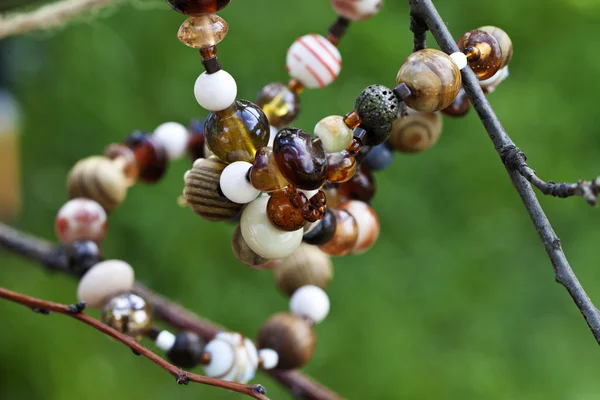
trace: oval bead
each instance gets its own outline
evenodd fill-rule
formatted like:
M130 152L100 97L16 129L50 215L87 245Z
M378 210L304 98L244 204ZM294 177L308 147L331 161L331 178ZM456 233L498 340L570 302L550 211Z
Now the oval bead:
M296 40L289 49L287 55L286 67L291 77L298 80L307 88L322 88L332 83L339 75L341 68L341 55L338 49L334 45L321 35L311 34L300 37Z
M318 247L327 254L334 256L342 256L351 252L358 241L358 225L356 219L351 214L344 210L338 209L332 209L336 222L336 230L331 240Z
M341 201L352 200L360 200L369 203L374 196L376 189L375 180L373 174L368 169L363 166L357 172L352 179L344 183L337 188L338 196ZM328 199L328 205L329 203L329 197Z
M79 301L84 301L88 307L101 307L107 299L123 292L129 291L133 287L134 279L134 272L132 267L125 262L118 260L107 260L98 263L91 268L81 279L78 284L77 293Z
M314 130L315 136L321 139L322 145L324 150L329 153L339 152L347 148L353 140L353 132L346 124L343 117L339 116L330 116L323 119L317 123Z
M311 225L303 235L303 241L308 244L313 245L321 245L330 241L335 234L337 225L335 214L333 213L331 208L327 208L322 219Z
M208 14L215 13L228 5L231 0L167 0L168 4L176 11L189 16L198 16L204 14Z
M125 145L131 149L134 153L138 168L140 181L150 184L159 181L166 171L168 164L168 159L166 150L163 144L151 135L143 132L137 131L128 136L124 141Z
M429 112L439 111L449 106L455 99L462 84L462 78L459 69L448 55L438 50L432 49L424 49L411 54L400 68L396 81L397 85L404 83L411 89L411 95L403 100L408 106L418 111Z
M270 130L267 118L260 108L253 103L243 100L239 100L225 110L210 113L205 124L205 138L207 146L215 156L222 161L228 163L239 161L253 162L257 150L268 145Z
M418 153L427 150L437 143L442 133L443 119L440 113L425 113L407 109L407 115L393 123L392 134L388 142L397 150L406 153Z
M337 14L345 18L356 21L368 18L378 13L383 3L383 0L331 0L332 5Z
M276 82L266 86L259 92L256 103L264 112L271 126L278 127L286 126L292 123L296 118L300 111L300 100L297 93L291 90L283 83Z
M306 223L303 214L302 208L292 204L290 193L286 190L281 190L271 194L267 204L267 214L271 223L281 230L288 231L295 231L303 228Z
M288 181L299 189L310 190L318 189L324 184L327 177L327 161L325 153L320 141L318 140L313 141L310 135L300 129L292 128L287 128L280 130L275 139L273 147L276 162L280 172Z
M263 147L256 153L254 162L249 174L251 184L257 189L263 192L270 192L281 189L289 184L280 172L277 166L273 152L269 147Z
M276 368L283 369L297 369L308 363L312 357L316 341L316 337L312 326L310 322L301 317L286 313L280 313L274 315L264 323L259 332L257 338L257 344L259 348L267 348L275 350L280 357Z
M512 58L513 54L513 45L509 35L505 31L500 28L493 26L485 26L477 29L478 30L484 31L490 34L495 38L499 45L502 53L502 61L500 65L501 69L507 66L510 62Z
M277 285L280 290L287 295L291 295L299 288L306 285L312 285L317 286L323 289L327 288L333 276L333 265L330 257L317 247L303 243L289 256L280 261L274 269L274 278Z
M83 198L71 199L59 209L55 222L55 231L60 241L64 244L70 244L78 240L90 240L96 242L100 242L104 239L107 229L107 216L105 211L100 204L92 200Z
M474 30L466 33L459 39L458 44L459 49L467 55L468 63L471 68L478 76L480 80L490 79L500 69L502 61L502 52L496 39L490 33L479 30Z
M187 46L200 49L214 46L222 41L228 32L229 26L225 20L216 14L206 14L196 17L189 17L180 27L178 33L178 39Z
M255 253L264 258L269 259L276 259L286 257L295 251L301 243L304 230L300 229L295 231L283 231L275 227L270 221L267 214L267 204L270 197L260 197L247 205L242 214L240 224L242 235L247 244Z
M356 243L350 252L353 254L362 254L371 248L379 237L380 225L378 217L373 208L364 202L355 200L351 200L343 203L339 206L339 209L345 210L355 218L358 228L358 237Z
M124 293L111 299L103 306L102 313L102 320L105 324L122 333L135 338L140 341L144 335L152 329L152 311L150 305L142 298L136 294Z

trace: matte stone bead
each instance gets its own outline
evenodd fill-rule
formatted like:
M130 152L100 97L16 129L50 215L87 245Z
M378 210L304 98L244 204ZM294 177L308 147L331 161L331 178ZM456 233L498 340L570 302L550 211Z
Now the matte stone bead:
M478 76L480 80L490 79L501 67L502 61L502 53L498 41L490 33L479 30L474 30L466 33L459 39L458 44L459 49L467 55L467 59L470 67Z
M55 231L60 241L64 244L69 244L77 240L91 240L97 242L101 242L105 237L107 229L107 216L105 211L100 204L95 201L84 198L77 198L71 200L66 203L59 209L55 222Z
M262 147L256 154L254 162L249 175L250 181L255 188L263 192L270 192L281 189L289 184L289 183L283 176L279 170L274 157L273 151L267 147Z
M384 86L378 85L371 85L362 91L356 101L355 109L362 119L361 127L367 130L367 134L361 140L362 144L368 146L375 146L382 143L389 137L391 125L398 117L400 109L399 102L392 90Z
M219 66L216 57L202 61L207 70L198 77L194 85L194 94L196 99L200 106L210 111L218 112L232 108L235 110L235 102L237 95L237 83L233 77Z
M275 350L279 356L278 369L297 369L308 363L312 357L316 341L316 337L311 323L303 318L289 313L278 313L267 320L258 333L257 342L259 348L269 348Z
M325 213L322 219L318 222L312 227L304 233L302 240L306 243L312 245L319 245L324 244L331 240L335 233L337 224L335 215L329 207Z
M397 150L406 153L418 153L427 150L437 143L442 133L443 119L440 113L425 113L407 109L407 115L396 121L392 129L392 134L389 140L389 144Z
M225 37L228 31L229 27L228 23L222 18L215 14L206 14L200 16L188 18L180 27L178 33L178 39L188 47L203 49L209 48L221 42Z
M203 350L205 343L197 334L187 331L181 331L176 334L175 345L165 354L171 363L182 368L190 369L194 368L200 364L202 360Z
M256 102L257 105L262 108L269 121L271 126L280 127L286 126L292 123L296 118L300 111L300 100L298 95L284 84L277 82L266 85L259 93Z
M333 276L333 265L330 256L321 251L318 247L303 243L289 256L280 261L276 266L274 270L274 276L276 284L280 290L288 295L292 295L296 289L306 285L314 285L323 289L327 288Z
M167 0L168 4L176 11L191 16L198 16L198 15L215 13L228 5L231 0Z
M371 149L370 151L364 160L363 165L367 168L372 171L380 171L386 169L392 165L394 158L394 152L390 148L389 144L386 142L382 144Z
M304 317L310 320L314 323L319 323L323 321L329 313L330 307L330 300L324 290L317 286L311 285L301 286L290 298L290 312L293 314Z
M125 262L118 260L106 260L96 264L83 276L78 285L77 292L78 300L86 302L87 306L92 307L99 307L109 298L123 292L129 291L133 287L134 279L134 275L133 268Z
M160 143L164 149L169 160L176 160L182 157L185 153L189 137L188 129L180 123L172 122L167 122L158 126L153 133L153 139Z
M139 180L145 183L155 183L163 176L166 171L168 164L167 154L164 146L149 134L137 131L133 133L125 139L125 144L134 152L139 171Z
M150 305L141 297L135 294L125 293L111 299L102 307L102 321L114 329L122 333L140 340L144 335L152 329L152 311Z
M369 169L362 166L357 172L352 179L344 183L337 188L338 194L341 201L352 200L358 200L369 203L374 196L376 190L375 179Z
M78 240L65 247L65 254L68 271L79 277L83 276L87 271L103 259L101 250L95 242L88 240Z
M339 207L339 209L344 210L351 214L356 220L358 227L358 238L354 246L351 251L352 254L360 254L365 252L371 248L379 237L380 225L378 217L373 208L364 202L356 200L353 200L342 203Z
M233 235L231 244L233 253L237 257L239 261L248 266L258 266L263 265L269 262L269 260L260 256L253 251L247 244L244 239L242 235L240 226L238 226L234 232Z
M338 209L332 209L336 220L336 230L332 239L318 248L328 254L334 256L342 256L351 252L356 244L358 239L358 225L356 219L351 214L344 210Z

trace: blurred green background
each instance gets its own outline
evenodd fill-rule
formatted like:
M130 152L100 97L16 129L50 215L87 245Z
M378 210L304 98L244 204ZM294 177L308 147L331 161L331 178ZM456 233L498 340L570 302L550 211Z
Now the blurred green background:
M317 327L318 345L306 372L350 399L599 399L599 348L566 291L554 282L552 268L524 209L475 113L463 119L447 120L441 141L432 151L416 156L398 155L392 167L377 175L378 192L373 204L381 219L381 238L368 254L335 260L335 277L328 291L333 306L329 318ZM127 2L58 30L30 35L11 41L7 53L14 70L13 90L24 110L23 156L24 203L17 227L53 240L53 218L66 199L65 174L78 159L101 152L108 143L121 141L133 129L151 130L166 120L185 122L204 113L193 98L192 86L202 68L196 52L178 43L175 31L184 19L160 0ZM543 178L560 181L600 175L597 97L600 92L600 0L438 0L439 10L455 37L481 25L499 25L511 35L515 49L510 78L489 97L503 124ZM269 315L287 309L287 299L275 289L271 271L253 271L238 264L229 247L233 225L208 223L176 205L188 161L172 163L166 178L156 185L132 187L126 201L112 216L104 250L107 257L125 259L135 267L137 278L202 315L252 337ZM241 395L198 385L180 387L160 369L88 327L61 316L42 317L14 304L0 301L0 398L58 400L85 399L238 399ZM223 67L237 79L240 98L253 99L262 86L270 82L288 80L284 68L286 49L299 34L325 31L336 16L326 0L280 1L245 1L235 1L219 14L230 23L230 32L218 51ZM378 16L353 25L341 45L344 63L340 79L324 91L304 91L302 113L296 125L310 131L321 117L349 112L359 91L371 83L393 86L397 70L411 50L407 2L387 0ZM600 301L600 271L598 267L599 213L579 199L546 199L541 200L579 277L593 299ZM0 286L59 302L74 303L76 282L68 277L47 272L21 258L0 251ZM271 399L287 399L291 396L263 374L254 381L266 385Z

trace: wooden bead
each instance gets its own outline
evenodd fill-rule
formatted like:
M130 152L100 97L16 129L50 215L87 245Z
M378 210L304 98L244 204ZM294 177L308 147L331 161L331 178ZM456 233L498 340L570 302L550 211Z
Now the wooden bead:
M191 16L198 16L198 15L214 13L222 9L228 5L231 0L167 0L168 4L176 11Z
M280 127L287 126L295 120L300 111L300 100L298 94L291 90L283 83L276 82L265 86L260 92L257 97L256 104L261 107L268 119L271 126Z
M128 186L128 181L123 172L113 161L105 157L99 156L93 156L84 159L75 164L69 174L67 181L67 186L69 197L74 198L82 197L91 199L102 205L107 212L113 211L125 198Z
M465 88L461 88L456 98L451 105L447 107L441 111L444 115L447 115L453 117L462 117L466 115L469 111L471 107L470 101L464 89Z
M502 52L498 43L494 36L487 32L479 30L474 30L466 33L462 36L458 42L459 49L467 55L467 59L470 67L478 76L480 80L489 79L500 69L502 61Z
M222 172L227 165L212 157L208 159L197 159L186 178L185 183L184 195L188 204L192 210L203 218L209 221L223 221L230 220L236 216L241 212L243 205L234 203L226 198L219 190L219 183Z
M379 220L373 208L364 202L356 200L352 200L341 204L338 208L346 211L354 217L358 226L358 237L356 243L350 252L353 254L360 254L365 252L373 246L379 236L380 228Z
M239 225L233 233L232 242L232 249L235 256L237 257L239 261L248 266L260 266L265 264L269 262L269 260L260 256L253 251L247 244L244 239L242 235L240 226Z
M336 220L336 230L333 238L323 245L319 246L320 249L326 253L333 256L342 256L351 252L358 241L358 225L356 220L349 212L337 208L332 210Z
M327 170L327 181L334 183L341 183L346 182L354 176L357 168L355 156L344 150L336 153L331 153L327 155L327 161L328 165Z
M139 170L135 154L130 148L122 144L110 144L105 150L104 155L115 162L116 165L120 168L127 179L128 187L134 186L139 176Z
M512 41L509 36L505 31L500 28L493 26L485 26L477 29L486 32L490 34L495 38L499 45L502 53L502 61L500 65L500 69L503 68L509 64L512 58L513 54L513 46Z
M281 189L289 184L280 172L275 160L273 152L269 147L262 147L256 154L253 165L249 175L250 181L255 188L263 192L270 192Z
M411 95L404 99L405 104L416 110L424 112L432 112L441 110L449 106L455 99L462 84L462 78L459 69L448 55L438 50L432 49L424 49L411 54L400 68L396 81L397 85L404 83L411 89Z
M150 305L142 298L136 294L126 293L110 299L103 307L102 312L102 321L114 329L122 333L140 340L144 334L150 331L152 327L152 311Z
M316 337L311 323L301 317L286 313L280 313L272 316L261 328L258 335L257 342L259 348L269 348L275 350L279 356L278 369L296 369L301 367L308 363L312 357L316 341Z
M280 261L274 269L274 275L275 281L279 289L284 293L291 296L297 288L307 285L314 285L326 290L333 276L333 265L330 257L317 247L303 243L292 255Z
M215 14L206 14L200 16L188 18L180 27L178 33L178 39L188 47L203 49L209 48L221 42L225 37L228 31L229 27L228 23L222 18Z
M375 179L371 171L363 166L357 172L352 179L344 183L337 188L338 196L338 202L341 202L349 200L359 200L368 203L371 201L374 196L376 190ZM330 202L328 196L328 205L335 208L335 205Z
M407 115L396 121L393 125L392 134L388 142L397 150L406 153L418 153L427 150L437 143L442 133L443 119L440 113L419 112L411 109L407 109Z
M271 223L281 230L288 231L296 231L302 228L306 224L306 220L304 219L302 206L307 202L306 196L296 204L292 204L292 197L296 193L290 193L287 189L283 189L271 194L267 204L267 214ZM301 197L303 196L297 193L297 196Z

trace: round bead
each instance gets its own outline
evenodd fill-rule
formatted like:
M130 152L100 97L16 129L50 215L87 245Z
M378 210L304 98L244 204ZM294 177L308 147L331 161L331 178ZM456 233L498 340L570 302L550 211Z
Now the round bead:
M187 151L189 157L192 163L196 160L200 158L209 158L210 155L206 155L204 151L205 147L205 141L204 126L205 122L202 118L198 120L191 120L189 127L189 132L190 134L188 138Z
M455 99L462 84L462 78L459 69L448 55L438 50L432 49L424 49L411 54L400 68L396 81L397 85L404 83L411 89L411 95L403 100L408 106L418 111L431 112L442 110L451 104Z
M457 52L450 54L450 56L451 60L452 59L459 69L460 70L466 68L468 64L467 57L463 52Z
M107 216L105 211L100 204L95 201L84 198L77 198L71 200L66 203L59 209L55 222L55 231L59 240L64 244L69 244L77 240L81 240L85 239L100 242L104 239L107 229Z
M127 191L128 185L127 179L121 170L109 158L98 156L92 156L84 159L75 164L69 174L67 181L67 185L68 193L70 198L77 198L82 197L91 199L97 202L108 212L114 209L125 199Z
M319 189L325 182L327 177L327 161L325 153L320 140L313 141L310 135L299 129L291 128L287 128L279 131L275 139L273 149L276 162L280 172L291 184L300 189L309 190Z
M477 74L480 80L484 80L490 78L500 69L502 61L502 52L496 39L490 33L479 30L474 30L466 33L462 36L458 42L458 46L460 50L466 53L469 61L469 65L473 71Z
M102 321L109 326L122 333L140 340L144 334L150 331L152 327L152 312L150 306L144 299L137 295L128 293L129 294L122 294L111 299L102 307Z
M188 130L185 126L175 122L168 122L162 124L155 129L153 136L165 149L167 157L171 160L175 160L181 158L185 153L187 146L189 137Z
M117 294L131 290L134 282L134 272L132 267L128 264L119 260L107 260L95 264L81 279L78 285L77 294L79 301L85 301L88 307L99 307L109 298Z
M407 109L407 115L398 120L394 123L391 136L389 142L397 151L408 153L418 153L427 150L437 143L442 133L443 119L440 113L419 112L411 109Z
M257 151L253 165L249 175L252 186L257 189L264 192L270 192L281 189L289 184L280 172L275 160L273 152L270 148L264 147Z
M278 228L284 231L296 231L303 228L306 222L304 218L302 208L293 204L291 196L294 196L286 190L281 190L271 194L267 204L267 214L271 223Z
M370 170L362 166L357 172L352 179L339 186L337 190L340 201L351 200L358 200L366 202L370 202L374 196L376 189L375 180L373 175ZM330 203L328 197L328 206Z
M300 100L297 94L288 88L285 84L277 82L278 83L272 83L266 86L259 92L256 103L264 112L268 119L271 126L278 127L286 126L292 123L296 118L300 111Z
M373 246L379 236L380 228L379 220L374 210L365 202L354 200L353 200L342 203L339 207L339 209L345 210L355 218L358 226L358 237L356 243L351 251L352 254L360 254L365 252Z
M373 148L372 148L364 160L363 165L368 169L372 171L381 171L386 169L391 166L394 160L394 152L390 148L388 142L385 142Z
M286 257L292 253L300 244L302 240L303 232L302 228L296 231L283 231L275 227L270 221L267 214L267 204L270 198L269 197L260 197L247 205L242 214L240 224L242 235L248 246L256 253L260 256L267 259L276 259Z
M318 122L314 130L315 136L321 140L324 150L329 153L333 153L341 151L347 148L353 140L353 131L346 126L343 117L339 116L329 116Z
M262 349L258 352L259 358L261 361L262 369L269 370L275 368L279 362L279 358L278 354L275 350L269 349Z
M356 21L368 18L379 12L383 3L383 0L331 0L332 5L337 14L345 18Z
M260 108L251 102L241 100L236 102L226 109L218 112L209 113L205 125L205 131L206 143L215 156L223 162L230 163L237 161L253 162L257 150L268 145L270 130L267 118Z
M357 168L357 164L354 155L345 150L337 153L332 153L327 155L328 166L327 171L327 181L334 183L341 183L346 182L354 176Z
M336 230L332 239L323 245L319 246L321 250L330 255L335 256L342 256L351 252L354 248L358 239L358 225L356 219L351 214L344 210L338 209L333 209L332 212L334 213L336 221Z
M102 260L102 254L96 242L88 240L83 240L81 241L76 241L65 247L65 254L68 271L79 277L83 276L87 271Z
M156 138L149 134L142 132L134 132L125 139L125 143L134 153L139 171L139 177L142 182L147 183L154 183L161 179L166 171L168 164L168 160L165 147Z
M170 332L166 330L162 330L156 338L155 342L157 347L166 352L168 352L172 349L176 342L176 336Z
M512 58L513 54L513 46L512 41L509 36L505 31L500 28L493 26L485 26L477 29L477 30L484 31L490 34L495 38L499 45L502 53L502 61L500 65L500 69L506 67L510 62Z
M337 224L334 214L329 207L327 209L322 219L310 227L303 236L303 241L308 244L313 245L321 245L326 243L330 241L333 237L335 233Z
M218 111L225 110L233 104L237 96L237 85L234 79L230 74L223 70L210 74L205 72L200 75L195 82L194 91L196 99L200 106L210 111Z
M508 65L500 70L492 77L486 80L479 81L481 87L485 93L491 93L496 90L497 86L507 78L509 75Z
M290 313L307 318L315 323L319 323L325 319L329 312L330 306L330 302L326 293L319 287L312 285L307 285L301 287L295 291L290 300Z
M279 289L284 293L291 296L298 288L308 285L313 285L325 290L333 277L333 265L330 257L317 247L306 244L301 244L297 250L289 256L279 262L274 270L274 279Z
M117 167L122 171L127 180L127 186L130 187L135 184L139 176L139 168L137 162L135 153L130 148L123 144L111 144L104 150L104 156L112 160Z
M230 220L238 215L243 207L243 205L235 203L226 198L220 191L220 176L227 165L219 161L216 158L212 157L208 159L199 159L195 161L193 166L186 178L185 184L184 195L188 204L193 211L204 219L211 221L225 221Z
M239 261L248 266L260 266L265 264L269 262L269 260L260 256L253 251L247 244L244 239L242 235L240 226L238 226L234 232L232 238L232 251Z
M215 14L207 14L188 18L180 27L178 33L178 39L188 47L203 49L212 47L221 42L227 34L229 27L228 23L222 18Z
M470 101L464 89L465 88L461 88L456 98L451 105L440 111L445 115L453 117L462 117L466 115L469 111L471 107ZM480 85L481 87L481 80Z
M291 77L298 80L307 88L322 88L333 82L337 77L341 69L341 56L339 51L335 46L322 36L314 34L310 34L301 37L296 40L288 50L286 66Z
M276 368L283 369L296 369L301 367L309 362L313 355L316 338L312 325L310 322L301 317L287 313L280 313L272 316L261 328L258 335L257 342L259 348L270 348L277 352L279 356L279 361Z
M198 335L192 332L182 331L176 334L174 344L166 354L167 358L174 364L180 367L190 369L195 367L201 363L203 351L205 343Z
M260 192L252 186L248 179L248 173L253 164L243 161L236 161L226 167L223 171L220 178L220 187L223 194L231 201L238 204L245 204L250 202L258 196Z
M210 363L205 366L205 374L210 377L225 380L245 383L254 377L258 364L258 353L254 345L251 340L243 338L240 334L233 333L219 332L213 340L206 345L204 351L210 355Z
M222 9L228 5L231 0L167 0L168 4L176 11L186 15L195 16L214 13Z
M362 119L361 127L367 130L367 134L361 139L362 144L366 146L375 146L384 142L389 137L391 125L398 117L400 107L399 102L392 90L384 86L378 85L371 85L362 91L355 103L355 109Z

